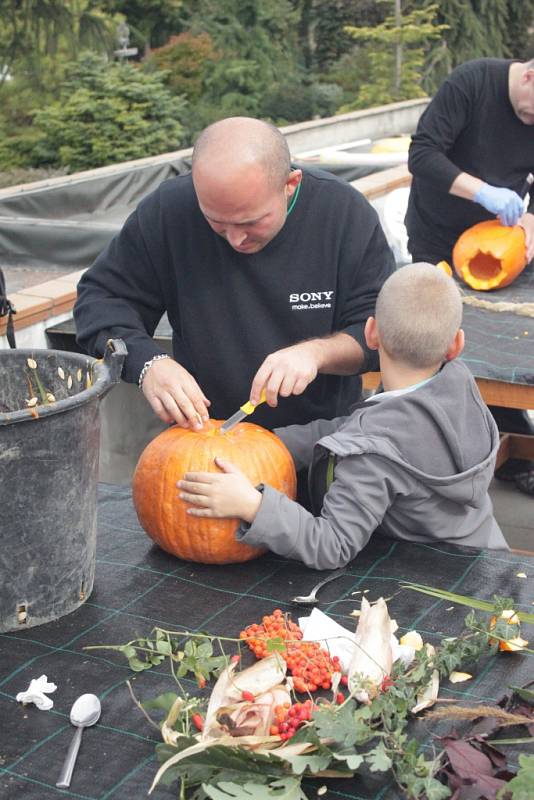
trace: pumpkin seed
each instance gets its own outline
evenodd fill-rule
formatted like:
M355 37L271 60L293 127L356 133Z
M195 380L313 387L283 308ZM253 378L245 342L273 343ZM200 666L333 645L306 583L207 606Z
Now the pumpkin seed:
M77 372L77 378L78 382L81 382L82 378L82 371L80 367Z
M55 402L56 400L55 396L52 393L48 392L47 391L46 395L48 402L51 403Z
M69 390L72 388L73 382L72 377L69 373L67 381L67 386Z
M27 358L27 363L28 367L32 369L36 369L37 367L37 365L36 361L32 358Z
M59 376L61 380L63 380L65 379L65 375L64 370L60 367L59 366L57 371Z
M34 396L28 400L26 400L26 406L30 408L36 406L38 401L38 398Z

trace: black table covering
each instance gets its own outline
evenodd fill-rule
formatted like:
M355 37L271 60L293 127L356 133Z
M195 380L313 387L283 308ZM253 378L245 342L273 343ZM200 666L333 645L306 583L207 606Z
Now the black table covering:
M246 564L220 567L186 563L164 553L149 540L139 527L128 488L101 484L99 500L99 532L95 587L90 599L77 611L48 625L0 635L0 797L5 800L57 800L62 797L84 800L134 800L145 797L158 766L153 748L159 736L135 706L125 683L131 678L136 696L143 701L176 688L166 663L135 675L122 655L108 651L84 651L85 645L122 644L157 625L172 629L197 629L220 635L236 636L246 624L259 621L276 607L292 612L294 620L306 613L291 604L291 596L309 592L318 575L301 564L268 555ZM349 616L364 591L370 600L386 596L391 616L398 621L401 633L416 628L426 641L437 642L444 635L460 633L467 610L420 594L398 589L402 578L490 600L494 593L514 597L516 609L533 611L534 557L498 552L463 550L448 545L423 546L400 543L375 535L363 553L351 564L347 574L322 589L320 608L346 627L354 629L355 620ZM534 678L534 662L531 654L501 654L478 664L472 681L460 684L443 683L439 695L467 703L497 701L511 685L522 685ZM85 730L70 790L61 790L54 787L74 729L69 722L69 709L77 696L88 691L98 694L102 703L102 716L97 726ZM328 781L328 797L352 800L392 800L402 796L390 778L380 775ZM51 712L16 703L15 696L43 673L58 686ZM431 747L430 725L423 720L411 723L411 730ZM305 791L311 799L325 779L305 782ZM164 798L177 795L177 788L158 788L152 796ZM533 641L534 626L523 625L522 634ZM185 689L193 693L196 683L184 678ZM440 723L439 732L450 731L452 723ZM518 753L508 746L506 753L514 761Z
M466 346L461 358L470 369L475 377L520 384L534 385L534 318L511 312L498 312L464 304L463 311L463 326L466 336ZM474 291L460 280L459 285L464 294L489 302L534 303L534 262L531 262L519 276L506 288L485 292Z

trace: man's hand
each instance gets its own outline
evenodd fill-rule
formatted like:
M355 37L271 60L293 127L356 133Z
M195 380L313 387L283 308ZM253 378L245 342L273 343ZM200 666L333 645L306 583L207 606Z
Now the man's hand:
M530 262L534 257L534 213L525 213L520 219L518 223L525 231L525 242L527 258L527 262Z
M321 338L309 339L272 353L266 358L253 379L249 401L256 406L260 400L262 388L266 389L266 401L272 407L277 407L278 395L285 397L302 394L310 383L321 373L337 375L353 375L360 372L365 360L364 353L361 347L352 336L344 332L338 332Z
M278 402L278 395L285 397L302 394L306 388L317 376L320 366L320 348L318 344L319 340L308 340L272 353L266 358L254 377L251 389L250 399L254 406L258 404L262 389L266 389L266 402L272 407L276 407Z
M209 418L208 408L211 403L204 395L194 378L182 366L172 359L165 358L153 362L145 376L142 382L142 391L155 413L166 423L176 422L180 427L200 429Z
M474 202L478 203L491 213L498 215L503 225L510 226L515 226L523 213L523 202L520 196L515 192L506 188L492 186L484 182L473 197Z
M187 509L187 513L197 517L226 518L237 517L249 523L253 521L261 503L262 495L239 469L229 462L216 458L215 463L224 473L198 472L185 473L184 478L177 482L177 486L180 490L179 497L186 502L193 504L194 508Z

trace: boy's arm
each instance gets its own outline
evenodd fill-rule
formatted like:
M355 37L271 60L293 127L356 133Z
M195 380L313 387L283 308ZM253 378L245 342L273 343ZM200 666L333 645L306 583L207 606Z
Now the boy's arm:
M331 420L319 419L304 425L292 425L274 429L273 431L285 444L294 460L296 469L299 470L306 467L311 463L315 444L324 436L334 433L343 423L348 417L339 417Z
M321 517L315 517L300 505L268 486L264 487L260 506L251 525L242 524L235 535L238 540L254 546L265 546L277 554L302 561L309 567L321 570L337 568L350 562L365 546L374 530L379 526L396 493L390 480L383 473L375 457L364 455L343 458L336 466L334 480L325 497Z

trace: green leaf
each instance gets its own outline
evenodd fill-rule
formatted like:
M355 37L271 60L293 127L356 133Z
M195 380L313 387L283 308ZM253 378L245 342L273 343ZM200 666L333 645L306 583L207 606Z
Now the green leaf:
M367 753L365 758L371 772L384 772L390 769L392 765L391 759L386 752L383 742L380 742L377 747Z
M500 790L497 795L498 800L505 797L511 796L512 800L532 800L532 788L534 785L534 755L529 755L521 754L519 757L519 769L517 775Z
M344 752L338 752L333 754L334 759L345 762L348 768L352 771L356 771L361 765L364 761L364 757L354 752L342 753Z
M355 722L355 703L352 701L340 707L329 707L321 708L313 713L313 718L318 734L321 739L327 739L339 744L343 747L350 747L358 741L358 735L361 731L359 726ZM369 733L369 729L362 721L358 724L364 727L366 732ZM371 733L371 737L375 735Z
M293 771L296 775L308 774L313 775L327 768L330 763L332 758L332 754L328 749L323 747L318 751L314 751L307 754L295 755L284 755L283 749L278 756L290 764Z
M221 782L216 785L203 784L203 789L212 800L306 800L306 796L301 788L300 779L287 777L275 781L267 785L251 783L240 785L233 782Z
M416 780L411 787L414 796L419 797L423 797L427 800L445 800L451 796L451 792L450 789L435 778L429 777L424 779Z
M137 651L135 647L131 645L125 645L119 648L120 652L122 652L127 659L129 659L133 658L137 656Z
M208 658L212 656L213 652L213 647L211 641L204 641L197 645L196 654L197 658Z
M156 643L156 648L158 652L164 656L170 656L172 653L172 648L170 642L167 640L159 639Z
M161 709L168 713L173 705L178 696L175 692L166 692L150 700L146 701L141 704L143 708L147 710L152 709Z
M138 657L129 658L129 665L132 670L136 672L140 672L145 670L153 666L149 663L141 661Z
M274 637L266 641L266 646L267 652L271 653L278 652L285 652L287 646L285 641L280 637Z
M519 697L523 700L531 704L534 704L534 691L520 687L509 686L509 688Z
M479 610L490 612L496 611L496 607L501 609L505 607L510 608L515 608L515 601L511 598L501 598L494 595L494 602L486 601L419 584L405 583L402 582L403 588L415 591L444 600ZM517 616L522 621L534 623L534 614L516 610Z

